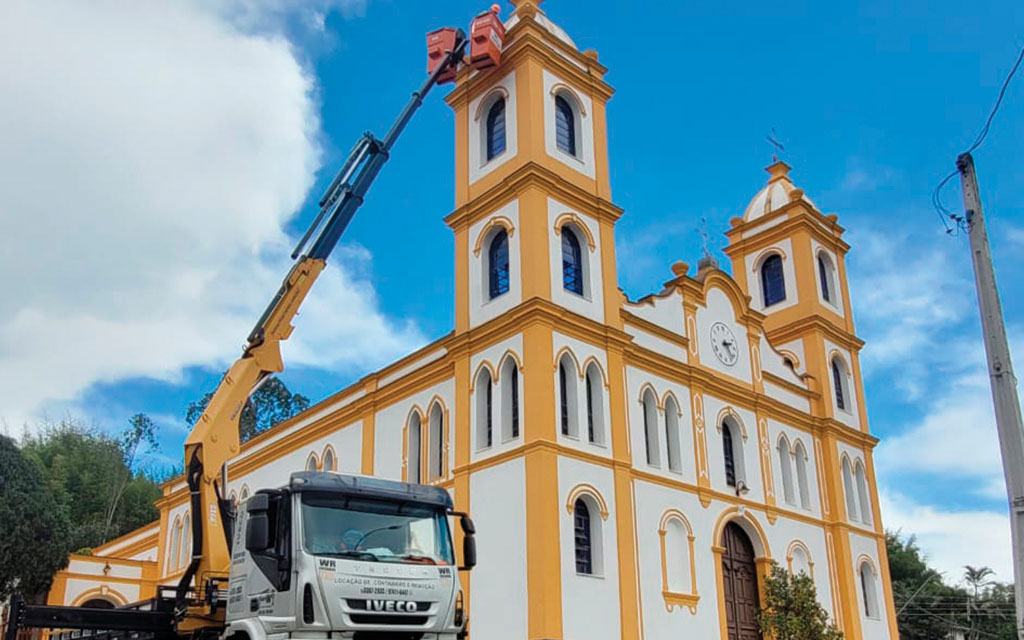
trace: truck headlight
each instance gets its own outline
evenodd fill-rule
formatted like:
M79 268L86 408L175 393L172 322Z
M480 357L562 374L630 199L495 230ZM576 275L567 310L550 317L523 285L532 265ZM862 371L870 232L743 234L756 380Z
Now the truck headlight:
M454 625L461 628L463 625L465 620L464 611L464 597L461 588L457 594L455 602Z

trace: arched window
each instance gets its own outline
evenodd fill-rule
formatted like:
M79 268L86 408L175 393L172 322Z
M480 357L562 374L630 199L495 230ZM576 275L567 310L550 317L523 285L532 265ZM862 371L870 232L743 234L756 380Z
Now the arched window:
M789 443L785 436L781 436L779 440L777 448L785 502L789 504L795 504L794 487L792 465L792 455Z
M843 456L841 466L841 471L843 479L845 497L847 508L848 516L851 521L859 521L857 505L858 500L855 492L850 463L849 458Z
M827 302L832 302L832 294L831 269L824 254L819 253L817 259L818 268L822 299Z
M502 438L506 441L517 438L519 434L520 411L519 402L520 393L519 386L519 371L517 363L513 357L507 356L500 371L501 391Z
M836 405L839 410L848 411L849 399L847 380L845 365L839 356L832 357L831 366Z
M476 418L477 430L476 445L478 450L490 447L493 443L493 386L490 372L487 366L482 366L475 382L476 406Z
M317 457L315 453L310 453L307 459L305 467L305 471L318 471L318 461Z
M685 524L677 517L669 517L665 523L664 530L664 547L666 572L665 583L666 590L675 593L690 593L694 591L691 578L689 543L688 539L689 533Z
M486 124L486 159L489 161L504 152L506 147L506 135L505 116L506 104L504 98L499 98L490 108L487 115Z
M170 542L168 552L168 571L175 571L178 567L178 561L180 550L182 527L181 521L176 517L171 530Z
M726 482L728 486L736 487L737 483L735 459L735 454L732 430L727 422L722 427L722 441Z
M642 399L642 404L646 457L646 461L648 465L657 467L660 466L660 450L658 438L658 414L657 403L654 394L651 389L647 389L644 393Z
M595 444L604 444L603 411L604 406L602 393L603 385L603 378L596 364L592 362L587 367L585 379L588 441Z
M247 485L243 485L242 489L240 490L239 499L240 503L245 503L248 499L250 495L249 489Z
M673 396L668 396L664 402L666 446L668 458L668 470L678 473L682 473L682 467L680 447L679 420L679 411Z
M810 559L805 549L801 543L796 543L791 546L789 558L791 574L795 576L803 573L812 578L812 573Z
M413 412L409 419L407 441L407 482L418 484L422 482L421 473L421 450L422 428L420 416L418 412Z
M600 513L595 504L589 498L581 497L575 501L573 508L575 561L577 574L592 575L600 574L600 565L601 545L600 536Z
M555 96L555 115L556 143L558 149L570 155L577 156L577 148L575 115L572 107L566 99L561 96Z
M577 392L576 375L577 369L571 356L567 352L560 358L558 372L559 396L559 418L562 435L574 438L578 437L577 406Z
M857 460L854 470L854 478L857 490L860 513L862 521L868 525L872 525L872 512L870 504L870 500L866 478L865 468L860 460Z
M785 283L783 269L783 264L781 256L777 254L772 254L765 259L760 269L763 299L765 308L782 301L786 299Z
M444 416L443 411L439 403L435 403L431 408L429 416L428 462L431 479L439 479L443 477L445 472L444 467Z
M562 242L563 285L566 290L580 295L584 294L583 270L582 255L580 243L575 232L567 226L563 226L560 231Z
M811 505L810 501L809 484L807 470L807 454L802 442L798 440L794 449L794 455L796 464L797 480L801 507L805 509L810 509Z
M860 563L859 572L865 615L870 618L879 618L879 611L876 591L875 574L872 566L866 559Z
M323 453L322 462L322 469L325 471L336 471L336 460L334 452L331 447L327 447Z
M489 298L493 299L509 290L510 281L509 256L509 243L507 230L501 229L492 237L488 250L488 283Z
M187 513L183 520L180 553L177 566L180 568L188 565L192 555L192 533L190 515Z

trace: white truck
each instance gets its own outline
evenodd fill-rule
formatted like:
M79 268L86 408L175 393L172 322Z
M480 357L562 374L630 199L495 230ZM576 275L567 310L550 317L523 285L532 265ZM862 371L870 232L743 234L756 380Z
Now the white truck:
M227 601L225 637L240 640L287 638L362 640L454 640L465 637L466 621L458 572L474 567L476 553L473 521L465 514L453 512L450 495L442 488L325 472L298 472L284 488L258 490L240 510L235 529ZM458 517L463 534L462 567L457 567L448 518Z

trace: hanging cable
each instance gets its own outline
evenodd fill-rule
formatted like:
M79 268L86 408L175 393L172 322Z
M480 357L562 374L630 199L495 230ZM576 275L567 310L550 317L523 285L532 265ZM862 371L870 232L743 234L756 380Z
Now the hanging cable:
M941 190L957 173L956 169L940 181L932 193L932 203L944 226L947 234L954 235L959 231L965 230L965 222L962 216L956 215L942 204ZM983 127L979 132L971 146L967 149L966 154L975 151L984 141L989 133L991 125L1000 107L1006 93L1009 84L1024 60L1024 47L1023 45L1013 65L1002 85L998 97L989 114Z

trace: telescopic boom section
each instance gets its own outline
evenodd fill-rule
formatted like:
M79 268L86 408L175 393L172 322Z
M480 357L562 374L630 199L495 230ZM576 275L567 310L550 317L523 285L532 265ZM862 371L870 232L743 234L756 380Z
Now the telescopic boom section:
M233 510L217 482L218 475L226 476L226 462L240 451L238 419L250 395L270 376L284 369L279 343L289 338L293 330L292 321L352 217L363 202L368 190L389 156L390 150L429 92L444 74L455 69L462 60L467 39L460 29L453 46L401 112L383 141L366 132L353 148L347 160L320 200L320 212L291 255L296 262L250 334L244 352L225 375L185 443L186 476L191 497L192 559L178 586L179 634L222 623L223 608L212 613L205 606L184 604L197 575L201 582L194 586L208 597L209 580L226 579L230 564L230 548Z

